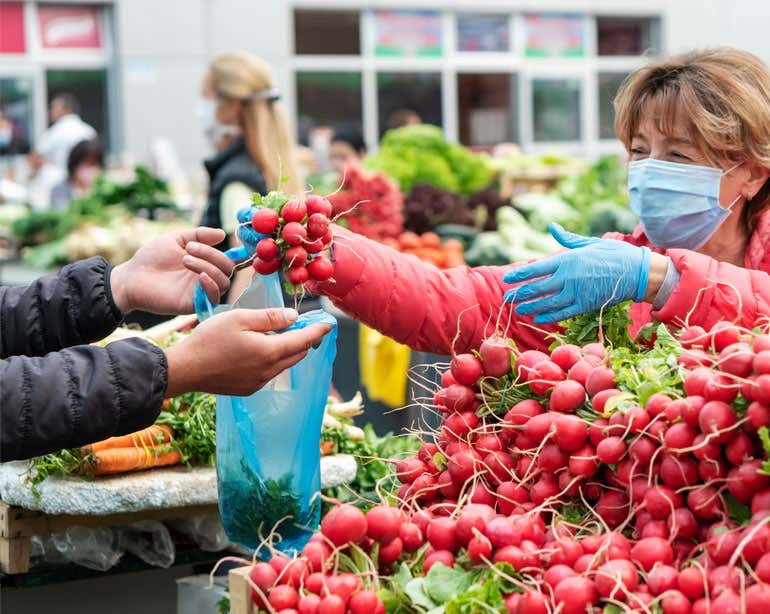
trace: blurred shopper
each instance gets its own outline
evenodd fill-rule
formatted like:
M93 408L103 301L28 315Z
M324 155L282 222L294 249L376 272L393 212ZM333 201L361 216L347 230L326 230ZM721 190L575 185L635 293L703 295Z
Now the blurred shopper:
M82 141L96 138L97 132L79 117L80 103L73 94L63 93L58 95L51 101L49 111L51 125L39 138L29 156L29 161L35 175L38 187L47 202L52 188L65 179L67 175L67 162L72 148Z
M331 138L330 155L331 164L334 171L341 173L351 164L359 163L366 154L366 147L361 131L353 127L339 127Z
M0 156L16 155L28 153L29 149L29 145L22 129L19 125L15 123L11 117L7 115L2 107L0 107Z
M411 125L417 125L422 123L422 119L416 111L403 108L405 109L397 109L389 114L386 123L386 129L389 130Z
M89 194L97 178L104 170L104 149L99 139L93 139L79 142L70 152L67 163L67 179L55 186L51 193L51 210L63 210L75 199Z
M250 204L254 192L263 193L280 187L289 193L298 194L303 190L303 180L294 159L294 149L288 122L279 101L280 93L275 89L270 68L264 61L246 52L227 52L216 57L210 64L202 82L202 98L199 111L205 134L218 153L204 163L210 177L207 205L202 218L202 225L223 228L228 237L219 247L225 249L238 244L236 215L238 210ZM252 272L247 269L237 274L232 285L230 296L236 298L251 280ZM281 176L287 179L281 184Z
M155 422L165 398L194 391L247 396L300 360L329 331L328 325L317 325L278 334L297 318L295 310L232 310L204 321L183 341L165 350L140 338L117 341L105 347L86 345L111 333L127 313L137 309L162 314L192 313L194 284L199 283L214 302L227 290L233 263L213 245L224 240L223 230L208 228L197 228L165 234L142 247L129 261L113 268L100 256L65 266L58 274L40 278L27 287L0 287L0 461L27 458L64 448L79 446L144 428Z

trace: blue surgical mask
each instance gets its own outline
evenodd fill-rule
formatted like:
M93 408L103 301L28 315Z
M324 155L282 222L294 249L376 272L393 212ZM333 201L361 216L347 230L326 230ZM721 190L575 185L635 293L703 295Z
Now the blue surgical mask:
M237 136L241 134L240 126L223 124L218 121L216 116L217 110L217 101L212 99L202 98L198 102L196 112L205 135L213 146L217 145L222 137L229 136Z
M649 158L629 163L628 170L628 186L631 209L639 218L646 235L655 246L662 249L677 248L695 250L704 245L728 216L732 207L740 198L740 194L725 208L720 205L719 200L721 177L737 168L740 163L725 171L717 168L677 163Z

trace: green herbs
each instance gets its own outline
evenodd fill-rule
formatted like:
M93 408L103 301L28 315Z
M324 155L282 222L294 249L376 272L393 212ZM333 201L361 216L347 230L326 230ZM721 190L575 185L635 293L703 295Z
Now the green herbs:
M629 348L636 349L637 345L631 336L628 329L632 322L629 313L630 301L614 306L606 307L599 312L595 312L579 315L561 324L565 330L563 337L565 343L570 343L580 346L601 341L604 345L615 348Z
M182 461L187 464L215 465L216 456L216 397L210 394L200 393L190 393L170 399L167 410L162 411L156 423L169 425L174 431L174 440L171 447L178 449L182 455Z
M37 497L41 496L37 486L50 476L61 477L81 473L87 474L89 469L93 464L93 454L83 454L80 448L71 448L29 459L29 476L26 481L32 485L32 492Z
M230 540L254 549L275 527L280 534L282 542L291 543L295 538L307 534L317 522L317 515L320 510L317 497L306 510L302 509L300 493L295 492L292 483L292 474L287 474L277 479L264 480L251 469L245 461L241 461L241 471L237 478L224 476L219 484L220 506L223 524Z
M766 475L770 475L770 431L767 426L762 426L758 432L759 436L766 457L762 464L760 471Z

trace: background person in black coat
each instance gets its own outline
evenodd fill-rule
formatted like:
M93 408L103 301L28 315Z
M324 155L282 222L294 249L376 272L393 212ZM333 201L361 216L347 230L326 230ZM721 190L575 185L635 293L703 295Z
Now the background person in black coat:
M234 310L212 317L197 327L188 338L164 351L146 340L132 339L114 342L103 348L85 345L106 336L119 325L125 315L136 308L160 314L192 313L194 284L199 281L211 300L216 301L228 289L233 263L214 246L225 238L222 229L199 228L167 234L145 245L130 261L113 268L99 256L66 266L58 274L44 277L27 287L14 288L0 287L0 461L21 459L133 432L155 422L164 398L192 391L239 395L249 395L305 356L309 348L328 332L329 326L317 325L280 334L264 334L286 328L297 318L295 310Z

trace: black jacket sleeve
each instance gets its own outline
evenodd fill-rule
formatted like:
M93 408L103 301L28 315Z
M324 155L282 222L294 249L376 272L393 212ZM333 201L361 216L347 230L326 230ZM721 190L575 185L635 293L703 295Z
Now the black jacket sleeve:
M160 411L167 384L167 364L163 351L149 342L137 338L110 343L107 347L80 346L51 353L43 357L12 357L0 363L0 461L28 458L64 448L73 447L132 432L153 424Z
M65 266L58 274L42 277L27 287L0 287L0 358L11 356L40 356L66 347L93 342L106 336L115 329L122 320L122 315L114 303L109 285L111 267L103 258L96 257Z

